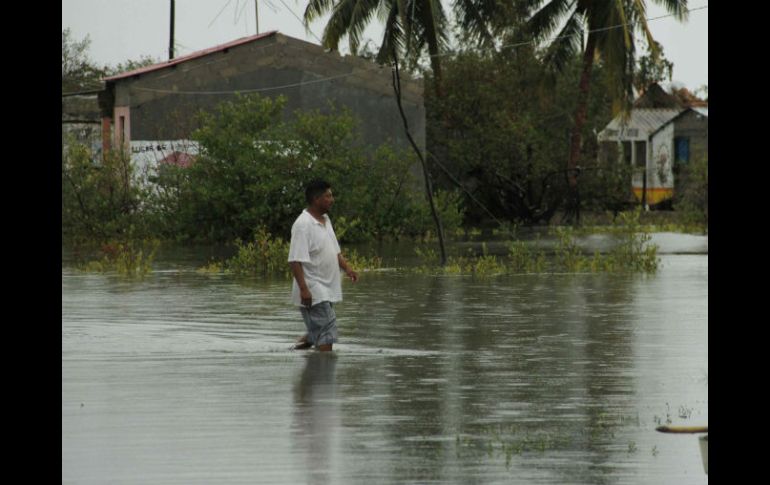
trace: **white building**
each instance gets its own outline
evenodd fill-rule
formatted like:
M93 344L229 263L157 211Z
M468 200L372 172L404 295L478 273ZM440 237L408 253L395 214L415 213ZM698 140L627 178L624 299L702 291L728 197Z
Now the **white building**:
M708 107L684 107L679 99L664 92L657 85L653 85L644 96L637 101L628 118L624 120L620 115L611 121L598 135L600 161L617 161L631 165L634 169L631 182L634 195L647 206L653 206L671 199L675 192L677 168L698 157L708 156Z

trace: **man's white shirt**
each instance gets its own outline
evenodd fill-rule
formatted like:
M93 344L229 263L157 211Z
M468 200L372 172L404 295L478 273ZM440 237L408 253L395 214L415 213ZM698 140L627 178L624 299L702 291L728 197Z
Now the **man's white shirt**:
M305 209L295 221L291 230L291 238L288 261L302 263L302 267L308 288L312 295L312 301L314 305L323 301L335 302L342 301L341 278L338 257L341 251L329 217L324 213L325 225L318 221ZM302 306L299 287L297 281L293 278L291 301L295 306Z

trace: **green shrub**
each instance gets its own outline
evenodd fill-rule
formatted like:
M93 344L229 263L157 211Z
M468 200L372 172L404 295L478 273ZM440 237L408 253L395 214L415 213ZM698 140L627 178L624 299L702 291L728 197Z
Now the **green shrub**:
M353 249L344 252L345 259L353 270L360 272L376 270L382 268L382 258L378 256L364 256L359 254L355 249Z
M613 231L619 241L609 253L608 259L613 263L607 266L616 271L624 271L652 273L657 271L659 264L657 253L658 246L649 244L651 235L643 230L640 223L641 208L631 211L619 214L619 222L613 225Z
M674 207L676 211L680 212L684 215L686 223L708 227L708 159L706 155L693 158L689 165L678 168L676 188L675 187Z
M201 273L225 273L249 276L260 276L269 277L273 276L286 277L291 277L291 272L288 260L290 242L270 234L265 227L256 229L254 241L244 242L236 239L237 253L232 257L222 262L212 261L197 270ZM359 255L357 251L351 250L346 253L346 259L351 267L357 271L375 270L382 267L382 259L376 256L368 257Z
M190 167L185 169L163 168L152 178L159 187L154 193L154 206L158 208L156 220L161 221L167 234L181 234L182 238L209 241L251 240L254 236L254 227L263 227L272 234L288 234L292 223L305 206L304 187L311 178L324 178L332 184L336 202L331 214L341 242L353 242L421 234L434 224L422 216L427 210L427 204L410 169L417 162L412 153L383 145L375 149L363 146L357 121L349 111L329 107L328 113L296 111L290 121L284 121L285 97L273 99L253 94L220 104L215 113L202 112L199 116L201 127L191 135L200 144L201 153ZM445 197L447 217L456 218L457 208Z
M253 229L260 226L271 234L287 235L293 222L305 206L304 187L311 178L325 178L332 184L335 192L335 205L331 213L341 243L425 236L435 228L419 179L413 174L417 161L411 150L397 149L385 144L375 148L364 146L357 122L349 111L329 107L326 113L297 111L285 122L285 97L267 98L254 94L220 104L214 112L200 112L199 127L191 136L200 145L200 153L188 168L164 164L152 167L142 183L129 154L112 150L101 160L96 160L88 147L71 141L62 159L62 234L66 243L87 244L135 240L151 237L181 242L194 241L207 243L249 241L259 237ZM436 196L445 227L450 232L458 228L463 211L454 193L440 192Z
M70 139L62 159L62 235L65 242L75 244L97 243L106 244L117 241L123 244L130 240L140 240L150 236L144 215L146 193L137 179L129 154L119 150L108 151L103 157L98 157L86 146Z
M114 271L122 275L131 276L144 276L152 272L152 264L160 244L159 240L148 240L140 241L130 240L126 242L111 242L102 245L99 250L100 257L79 263L76 268L86 272L109 272Z
M558 227L550 231L557 240L552 254L548 257L544 250L532 250L524 241L513 241L509 243L507 257L499 258L488 254L486 246L482 246L482 254L457 257L451 256L444 267L440 267L436 250L417 247L415 251L422 263L414 271L432 274L465 274L479 276L485 276L503 274L561 272L572 273L589 272L620 272L653 273L657 271L660 261L657 254L658 247L649 243L651 237L639 223L640 210L620 213L618 220L609 230L616 240L612 249L605 255L595 252L591 255L586 254L579 246L576 239L576 231L571 227Z
M253 241L245 243L238 239L235 243L238 249L237 254L227 261L224 266L228 272L240 275L259 276L281 275L287 277L291 274L288 263L289 243L278 237L274 237L264 228L260 228L255 231L255 237Z
M511 241L508 247L508 261L510 273L540 273L544 271L546 266L546 256L544 251L535 251L529 248L527 244L522 241Z
M579 272L587 266L587 261L576 241L573 229L568 226L564 227L557 227L552 232L558 239L558 243L555 249L555 263L557 271L572 272Z

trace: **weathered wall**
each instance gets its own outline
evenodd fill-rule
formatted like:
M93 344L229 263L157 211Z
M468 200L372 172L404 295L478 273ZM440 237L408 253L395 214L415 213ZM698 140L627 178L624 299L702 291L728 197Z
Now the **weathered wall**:
M674 149L673 140L674 126L669 124L653 136L650 145L651 150L648 156L648 186L651 188L661 188L672 189L674 185L673 174L672 170Z
M199 109L212 110L217 103L234 98L234 91L283 87L259 92L265 96L275 97L281 95L287 96L286 117L298 109L328 112L330 101L338 107L347 107L359 120L364 143L375 146L387 141L403 147L408 146L393 92L390 69L381 67L359 58L326 52L319 46L278 34L179 64L172 67L115 82L115 106L130 106L131 141L189 139L190 131L195 128L194 115ZM404 108L414 137L422 147L425 142L425 112L422 100L421 82L402 79ZM222 94L202 94L220 90ZM199 94L182 94L195 91Z
M95 158L100 157L102 144L101 139L101 129L100 112L96 94L92 95L78 95L62 97L62 149L63 153L71 140L87 145L92 149Z
M688 137L690 140L690 162L699 157L703 158L707 157L708 151L708 117L694 111L689 111L676 120L674 131L674 137Z

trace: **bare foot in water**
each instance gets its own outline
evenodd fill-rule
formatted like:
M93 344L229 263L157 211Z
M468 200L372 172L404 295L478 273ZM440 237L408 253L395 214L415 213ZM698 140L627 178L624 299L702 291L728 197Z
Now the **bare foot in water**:
M310 348L313 344L307 341L307 334L305 334L297 339L297 340L291 349L294 350L304 350Z

